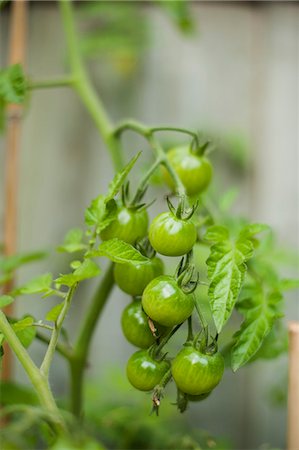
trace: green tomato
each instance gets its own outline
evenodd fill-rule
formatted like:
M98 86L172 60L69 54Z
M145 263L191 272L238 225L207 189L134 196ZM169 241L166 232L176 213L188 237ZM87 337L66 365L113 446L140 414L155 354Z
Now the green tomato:
M192 396L196 396L209 393L218 385L222 378L224 370L224 360L222 355L218 352L214 354L205 354L196 349L192 346L187 346L182 349L173 360L172 365L172 372L173 378L178 388L183 392Z
M137 389L143 391L150 391L158 384L169 369L169 364L166 360L160 361L155 360L147 354L149 353L145 350L139 350L130 357L128 361L126 370L128 379L132 385Z
M206 157L197 155L191 152L190 146L181 146L172 149L167 153L167 157L171 165L178 175L186 190L187 195L191 196L198 195L206 189L210 183L212 176L212 167L209 161ZM163 174L166 184L173 190L175 190L175 186L172 178L167 170L163 168Z
M211 392L208 392L208 393L197 395L187 395L188 401L194 402L198 402L204 400L208 397L210 396Z
M135 300L126 307L123 311L121 318L121 324L124 335L129 342L137 347L146 349L150 347L156 340L151 331L148 322L148 318L144 311L143 312L141 301ZM166 328L160 325L157 325L157 332L156 332L159 336L165 334Z
M169 327L182 323L191 315L194 307L194 302L192 296L185 294L179 286L174 278L170 276L159 276L150 282L144 290L142 298L142 305L146 313L152 320L156 321L160 324Z
M133 244L139 239L143 237L147 234L148 222L148 215L146 210L144 209L140 211L127 208L128 207L123 206L118 208L117 216L114 221L105 228L100 234L102 240L108 240L114 238L118 238L128 243Z
M193 224L191 220L185 220L177 218L172 212L165 212L158 215L152 222L149 229L149 239L152 246L158 253L168 256L181 256L188 253L191 250L197 239L197 233L195 225Z
M154 257L146 262L137 264L125 263L127 264L115 264L114 269L114 279L116 283L123 291L132 296L140 296L149 282L156 277L163 274L163 262L158 258Z

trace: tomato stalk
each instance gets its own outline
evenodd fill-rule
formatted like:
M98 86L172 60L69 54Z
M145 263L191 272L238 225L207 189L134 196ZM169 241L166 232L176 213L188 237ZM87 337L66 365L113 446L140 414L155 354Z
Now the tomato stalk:
M66 432L67 430L62 416L57 406L50 388L47 378L35 364L28 353L23 346L17 336L7 319L4 313L0 310L0 330L5 337L10 347L14 352L24 369L27 375L35 389L41 404L53 417L53 424L57 432Z

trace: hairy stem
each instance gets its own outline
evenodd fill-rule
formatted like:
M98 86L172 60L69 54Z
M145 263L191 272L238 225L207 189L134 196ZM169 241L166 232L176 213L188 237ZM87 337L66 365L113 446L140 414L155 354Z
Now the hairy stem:
M113 126L102 102L98 94L91 83L85 68L81 57L75 28L72 4L71 0L61 0L60 5L63 23L66 35L68 49L69 59L72 75L74 79L73 85L81 100L89 112L95 123L111 155L115 169L120 170L123 166L123 161L121 151L118 139L113 133Z
M55 326L51 336L49 344L43 361L41 365L40 370L45 376L48 376L52 360L54 356L59 336L60 332L62 326L68 311L75 291L78 284L76 284L70 288L67 294L61 311L55 323Z
M73 356L70 361L71 383L71 410L76 416L80 416L82 411L83 383L83 379L91 341L99 318L105 305L114 284L113 273L113 265L111 262L105 275L102 279L89 308L86 316L84 320L75 345L74 347Z
M63 419L57 406L49 386L47 378L41 372L32 360L28 353L22 345L16 334L7 319L4 313L0 310L0 330L3 334L9 345L22 365L27 375L35 389L39 398L41 404L47 412L51 414L54 419L56 431L66 431L66 427Z
M65 76L60 78L47 80L31 81L29 81L27 88L31 90L41 89L52 88L56 88L72 86L74 82L74 78Z

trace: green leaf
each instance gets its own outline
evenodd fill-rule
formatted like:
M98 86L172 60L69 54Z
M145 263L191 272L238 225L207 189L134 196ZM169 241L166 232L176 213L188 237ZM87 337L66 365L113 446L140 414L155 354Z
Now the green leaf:
M219 226L215 225L208 228L204 237L204 239L213 242L220 242L228 239L229 237L229 233L228 229L222 226Z
M12 303L13 303L14 299L13 297L7 295L4 295L0 296L0 308L3 308L7 306Z
M223 227L211 227L207 234L216 241L216 244L212 245L210 251L210 255L207 261L208 272L208 276L210 283L208 294L209 294L213 316L218 333L221 331L224 325L231 315L242 286L247 268L245 263L253 256L253 245L250 239L242 235L243 229L236 241L230 240L228 230Z
M97 251L95 252L97 256L104 256L108 258L112 261L118 263L130 263L134 264L134 263L138 264L147 262L148 258L144 256L136 249L131 245L121 240L114 238L115 239L108 240L101 243Z
M1 257L0 258L0 270L1 270L6 273L11 272L23 265L29 263L40 260L46 257L48 253L44 252L32 252L30 253L23 253L9 256Z
M10 66L5 69L0 71L0 98L7 103L16 103L20 104L25 100L26 88L26 83L25 78L22 67L19 63L14 65Z
M279 280L278 285L277 287L281 290L284 291L288 290L297 289L299 288L299 279L281 279L283 280Z
M235 335L236 340L232 350L232 354L231 358L232 364L232 369L235 371L248 362L256 353L260 348L265 338L271 330L276 319L282 316L279 309L282 298L280 293L276 291L265 292L265 289L260 285L255 285L253 290L251 292L249 299L244 298L241 303L245 302L246 308L243 304L242 312L245 317L240 329Z
M2 407L3 406L20 404L27 405L39 405L39 401L37 396L33 389L32 389L27 386L15 383L11 381L4 381L4 380L0 382L0 395Z
M105 213L100 222L97 226L96 231L98 234L102 231L114 221L117 215L118 210L116 202L113 198L106 203Z
M14 321L12 325L13 328L17 335L17 336L22 344L25 348L29 347L36 335L36 328L32 325L34 322L34 318L31 316L25 316L24 318L18 321Z
M33 294L46 293L50 290L53 291L51 290L52 280L52 274L48 273L46 273L31 280L27 283L13 292L16 295L29 294Z
M51 321L56 322L57 319L63 307L64 303L65 302L63 302L56 305L47 312L46 317L45 317L47 321Z
M255 235L265 231L270 231L271 229L268 225L264 224L256 223L254 224L250 224L245 226L242 230L240 234L240 237L243 238L249 238L254 236Z
M108 193L105 199L105 203L109 202L109 200L113 199L118 193L126 178L129 173L135 164L142 152L138 152L123 169L114 176L114 178L110 184L109 187Z
M83 232L82 230L78 228L74 228L69 231L66 235L63 244L57 248L58 251L63 252L72 253L76 252L81 251L87 248L87 245L82 242L83 236Z
M81 265L72 273L62 275L55 280L57 285L64 285L70 287L77 283L86 279L92 278L98 276L100 272L100 269L96 263L89 259L85 259Z
M99 195L97 198L93 199L89 207L86 209L85 214L85 221L87 225L92 226L99 224L104 216L106 211L105 198L103 195Z

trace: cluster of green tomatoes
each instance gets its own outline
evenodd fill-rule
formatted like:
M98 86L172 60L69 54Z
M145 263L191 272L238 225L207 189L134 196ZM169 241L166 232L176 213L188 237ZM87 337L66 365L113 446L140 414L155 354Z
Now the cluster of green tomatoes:
M129 359L127 365L127 378L136 389L143 391L153 391L153 409L158 410L164 387L172 378L176 384L178 392L177 404L181 412L185 410L188 402L205 398L221 380L224 369L224 361L222 356L217 350L217 343L215 339L209 344L208 332L202 323L201 332L193 337L191 317L196 305L194 292L199 281L192 262L192 249L197 240L197 231L192 217L197 206L185 208L185 198L181 198L176 210L167 198L169 211L161 213L149 224L148 214L144 205L127 205L124 194L117 217L101 234L103 241L116 237L135 246L148 260L139 264L124 264L116 263L114 267L114 280L121 290L133 297L132 301L123 311L121 320L122 330L127 340L139 349ZM187 147L180 147L168 152L169 160L185 187L187 195L198 195L205 189L211 180L212 168L207 158L196 155ZM185 321L188 321L188 338L176 356L171 360L162 348ZM163 262L156 254L172 257L182 257L174 276L163 275ZM174 188L172 179L165 170L165 181L170 187Z

